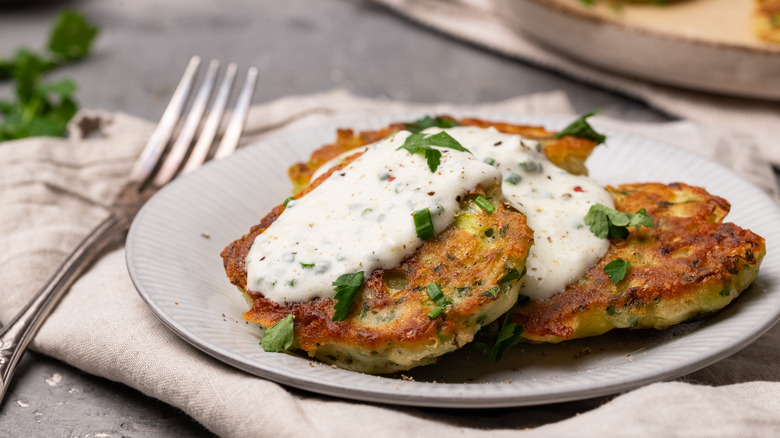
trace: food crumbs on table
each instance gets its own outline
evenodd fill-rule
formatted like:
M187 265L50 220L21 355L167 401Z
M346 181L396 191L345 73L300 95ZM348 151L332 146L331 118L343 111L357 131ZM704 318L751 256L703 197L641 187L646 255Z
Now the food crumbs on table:
M586 347L581 350L573 355L574 360L575 359L578 359L591 353L591 349L588 347Z
M405 374L401 374L401 376L402 380L407 381L414 381L414 378L406 375Z
M210 239L210 237L211 237L209 233L207 233L203 232L202 234L201 232L201 235L203 238Z

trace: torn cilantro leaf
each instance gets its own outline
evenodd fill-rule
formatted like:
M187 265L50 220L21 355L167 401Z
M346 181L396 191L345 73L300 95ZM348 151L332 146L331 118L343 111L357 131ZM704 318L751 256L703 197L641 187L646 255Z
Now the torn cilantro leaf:
M426 116L422 118L411 122L404 123L406 130L407 130L413 133L418 133L426 129L433 127L438 127L444 129L459 126L459 123L453 119L441 117L437 116L437 117Z
M584 219L585 224L589 226L591 230L597 237L602 238L606 237L623 239L628 236L628 226L640 227L641 226L654 227L653 218L647 215L645 208L641 209L635 213L627 213L618 211L601 204L594 204L589 210Z
M363 275L363 271L360 271L352 273L344 274L340 276L332 283L335 288L336 294L334 298L337 302L334 307L336 311L331 321L343 321L348 317L350 308L354 300L364 281Z
M618 258L610 262L603 267L603 272L608 275L614 286L626 276L628 268L631 266L631 263L620 258Z
M277 352L291 348L294 338L294 314L289 314L264 331L264 335L260 342L264 351L269 352Z
M455 150L471 153L447 133L442 131L438 133L430 135L419 133L412 134L407 138L402 146L396 150L402 149L407 150L410 154L421 153L425 156L428 165L431 172L435 172L440 162L441 152L433 147L456 149Z
M560 138L566 136L571 136L594 141L598 144L602 143L606 140L606 136L595 131L587 121L588 118L596 114L597 110L583 115L559 132L551 136L551 138Z

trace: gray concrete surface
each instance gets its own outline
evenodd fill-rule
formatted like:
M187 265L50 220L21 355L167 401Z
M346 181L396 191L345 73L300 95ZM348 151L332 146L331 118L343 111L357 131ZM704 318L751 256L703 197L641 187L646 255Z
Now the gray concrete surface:
M562 90L569 94L576 110L582 112L600 107L610 116L631 120L658 121L666 118L634 100L460 42L415 25L382 8L361 0L235 0L228 2L202 0L134 1L20 1L12 8L0 6L0 56L11 54L18 46L40 47L46 39L48 26L58 10L68 7L85 13L103 29L91 58L57 71L53 77L71 77L80 85L76 96L83 107L118 110L157 121L187 60L194 54L239 62L240 66L258 65L261 77L254 102L261 102L287 95L345 88L358 95L424 102L446 101L464 104L492 101L540 91ZM28 354L0 410L0 437L203 437L212 435L181 412L125 386L82 373L68 365L37 354ZM9 84L0 84L0 96L7 97L11 92Z

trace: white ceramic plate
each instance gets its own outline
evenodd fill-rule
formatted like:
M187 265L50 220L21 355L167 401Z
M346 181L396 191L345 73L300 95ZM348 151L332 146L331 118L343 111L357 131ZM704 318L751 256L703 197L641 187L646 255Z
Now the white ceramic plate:
M765 194L724 167L685 152L649 140L611 131L607 146L599 146L588 162L593 176L602 183L654 181L663 182L681 181L705 187L711 192L729 199L734 204L728 219L765 236L769 250L756 283L724 311L700 323L682 325L666 331L613 332L600 337L550 345L527 345L513 347L497 365L469 346L444 357L439 363L404 373L415 381L396 377L378 377L337 369L293 355L263 352L259 345L260 329L243 321L241 314L248 308L240 293L227 281L219 254L223 247L243 234L292 191L285 172L289 164L306 159L313 149L334 139L336 125L316 130L282 135L259 142L170 184L147 203L135 220L127 238L127 262L130 274L143 299L167 326L191 344L218 359L253 374L294 387L345 398L404 405L473 408L531 405L579 399L615 393L655 381L674 378L701 368L738 351L769 328L780 316L780 229L780 209ZM521 118L480 114L483 118L535 124L560 129L570 120L525 117ZM343 125L363 129L380 127L392 121L413 120L420 115L402 117L376 118Z
M581 62L638 78L696 90L769 100L780 100L780 45L760 41L752 32L752 0L687 0L660 6L653 4L624 4L617 13L610 0L596 0L594 5L588 5L580 0L497 0L501 15L512 26L543 45Z

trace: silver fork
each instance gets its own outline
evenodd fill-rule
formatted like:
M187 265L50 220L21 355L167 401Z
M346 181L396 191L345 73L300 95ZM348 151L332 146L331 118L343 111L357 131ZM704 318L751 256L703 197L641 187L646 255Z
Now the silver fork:
M110 209L110 215L83 240L46 284L17 316L0 331L0 402L1 404L19 360L46 318L72 284L104 248L126 232L139 209L157 190L178 175L196 169L209 159L219 159L232 153L236 148L252 98L257 78L257 68L248 69L247 76L221 140L213 154L209 154L221 122L237 71L235 63L228 65L207 117L203 122L197 141L193 141L204 114L218 75L219 62L214 60L208 66L202 84L190 105L186 119L180 123L180 118L189 98L200 63L200 57L192 57L170 102L144 150L132 169L129 179L118 195ZM175 140L171 141L178 125L181 125Z

